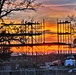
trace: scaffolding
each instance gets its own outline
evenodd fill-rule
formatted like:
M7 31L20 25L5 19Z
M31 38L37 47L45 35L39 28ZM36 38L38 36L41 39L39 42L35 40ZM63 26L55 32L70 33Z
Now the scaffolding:
M0 53L3 52L9 52L11 47L15 47L20 48L18 47L25 46L26 48L26 55L28 52L28 47L27 49L28 45L32 50L32 56L33 54L33 49L34 51L33 47L35 46L38 50L43 48L39 48L39 46L44 46L44 55L46 50L47 51L48 48L54 45L58 46L58 52L56 53L70 53L68 54L72 53L72 47L75 48L76 46L76 41L75 37L76 29L75 25L76 23L72 24L72 22L70 21L65 21L67 20L61 21L62 20L57 20L57 37L58 41L56 42L51 42L47 43L49 42L46 43L45 32L45 20L43 20L43 23L33 22L23 22L15 24L16 23L11 23L11 22L8 24L2 22L0 26ZM64 48L65 46L66 47L65 49L67 50L64 50ZM48 47L45 47L46 46Z
M58 53L67 53L65 54L69 53L67 54L72 54L72 49L75 48L76 44L76 38L75 40L76 36L76 31L75 33L76 29L76 23L74 21L72 24L72 21L64 20L65 21L57 20L57 33L58 43L62 43L62 47L61 48L59 44L58 47ZM67 50L64 50L64 46L65 48Z
M33 45L38 45L44 42L43 41L42 39L44 35L42 35L43 29L43 24L42 23L34 22L26 22L24 23L20 23L16 24L12 23L7 24L5 23L1 23L0 28L0 52L6 52L10 51L10 46L11 47L14 47L27 46L25 47L30 46L32 49L32 55L33 53ZM9 48L9 49L6 50L5 48Z

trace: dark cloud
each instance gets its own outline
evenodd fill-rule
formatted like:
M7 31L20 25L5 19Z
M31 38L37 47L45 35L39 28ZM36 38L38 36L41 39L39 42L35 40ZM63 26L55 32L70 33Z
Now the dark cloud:
M65 5L65 4L58 7L61 7L73 9L76 8L76 5L70 5L72 4L68 5L69 4Z
M64 10L66 12L68 10L67 9L70 9L75 10L76 8L76 0L40 0L43 1L44 6L48 8L47 10L51 10L50 9L52 10L54 7L55 9L57 8L61 9L59 8L63 9L63 12ZM66 9L66 10L66 11L65 10L64 9Z
M66 4L75 3L76 1L76 0L44 0L42 1L46 4Z
M49 30L45 30L44 29L43 34L45 33L46 34L58 34L55 32L53 32Z

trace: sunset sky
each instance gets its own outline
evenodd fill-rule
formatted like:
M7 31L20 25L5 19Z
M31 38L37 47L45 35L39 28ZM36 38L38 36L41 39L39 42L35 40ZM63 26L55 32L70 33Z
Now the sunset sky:
M50 32L56 32L56 26L57 18L62 19L60 18L65 18L70 15L71 15L75 14L74 15L76 14L75 8L76 10L76 0L36 0L37 3L42 3L42 6L35 10L38 10L36 12L34 11L30 11L20 12L22 11L14 13L11 15L11 17L6 18L9 19L16 21L20 21L24 19L25 20L31 21L30 20L32 17L35 21L42 22L43 19L45 19L46 24L45 25L47 30L50 30Z
M64 18L68 16L69 15L75 14L76 13L75 8L76 10L76 0L36 0L37 3L42 3L42 6L35 10L38 10L36 12L34 11L30 11L20 12L22 11L18 12L17 12L11 15L11 19L15 19L18 20L16 19L20 20L24 19L27 20L29 18L34 18L35 20L42 21L40 20L45 19L52 22L56 20L58 18Z
M43 19L45 19L45 22L46 30L49 30L49 33L47 34L46 35L46 41L50 42L48 41L52 42L57 41L56 34L51 35L53 34L50 33L55 32L57 31L56 25L58 17L59 19L66 18L66 17L71 15L75 15L76 13L75 8L76 10L76 0L36 0L36 2L41 3L42 3L42 6L37 9L37 11L28 11L24 12L20 11L21 12L16 12L10 16L9 15L6 19L8 20L17 21L17 22L23 20L23 19L28 20L30 20L32 17L35 21L42 22Z

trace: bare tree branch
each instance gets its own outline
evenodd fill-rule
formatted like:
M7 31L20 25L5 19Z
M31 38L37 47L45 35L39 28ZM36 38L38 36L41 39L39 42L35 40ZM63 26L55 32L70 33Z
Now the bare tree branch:
M5 0L0 0L0 15L2 11L1 11L5 2Z
M42 4L39 4L35 3L35 0L0 0L0 18L1 18L8 15L9 14L13 11L21 11L28 10L32 10L36 11L36 8Z
M4 14L0 16L0 18L1 18L7 15L13 11L22 11L27 9L27 8L15 8L17 9L13 9L6 11L2 11L5 12ZM28 8L29 9L27 10L32 10L37 11L33 8Z

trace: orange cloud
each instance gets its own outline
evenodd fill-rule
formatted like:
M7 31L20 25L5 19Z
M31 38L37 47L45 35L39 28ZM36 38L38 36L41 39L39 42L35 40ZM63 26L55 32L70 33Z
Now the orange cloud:
M31 13L25 12L27 13L23 12L19 12L15 13L18 15L13 16L13 20L11 17L11 21L15 22L15 23L19 22L20 19L25 19L27 15L30 15L32 18L34 15L35 19L37 16L39 21L40 20L44 18L45 20L45 30L44 30L46 34L45 35L46 42L52 42L56 41L57 43L57 33L56 35L57 30L56 19L59 18L64 18L70 14L75 13L75 10L73 9L69 9L66 7L64 6L72 5L74 4L65 4L57 5L59 4L55 5L49 4L45 4L45 7L38 9L40 10L35 13L36 12L29 12ZM28 48L24 47L22 47L18 48L14 47L10 49L14 52L24 52L29 51L27 52L32 52L32 47L26 47ZM44 46L40 47L39 46L37 47L33 47L33 52L37 52L35 51L40 52L44 52L44 47ZM49 47L47 50L51 51L49 50L53 51L51 50L55 51L53 50L57 51L58 50L58 46L54 46L50 45L53 47ZM60 46L60 49L66 50L68 48ZM4 21L7 23L11 22L10 21L10 18L9 20ZM47 47L46 45L45 48L47 48ZM53 19L55 20L52 20Z

